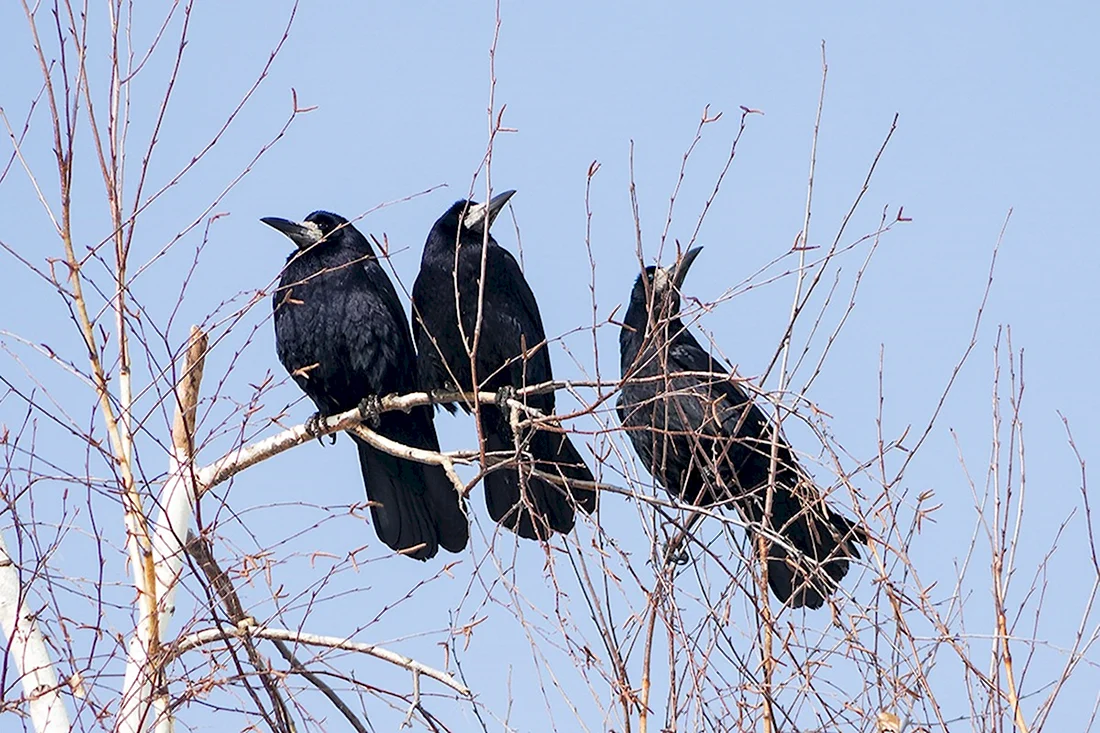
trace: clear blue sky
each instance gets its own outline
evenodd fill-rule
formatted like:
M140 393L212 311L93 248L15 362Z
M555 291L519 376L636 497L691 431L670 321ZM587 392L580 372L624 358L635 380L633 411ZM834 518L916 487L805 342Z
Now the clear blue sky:
M631 140L646 257L654 257L682 160L705 106L719 113L688 163L669 237L688 240L736 133L741 105L754 109L727 180L698 234L705 248L686 289L711 301L789 249L802 224L811 137L821 78L821 41L826 41L829 73L819 144L810 245L830 244L897 112L899 125L843 243L874 230L884 206L913 219L886 234L861 283L855 308L807 396L830 417L824 424L855 464L875 456L881 353L885 438L923 429L970 337L998 233L1011 210L978 340L933 432L902 481L911 498L928 489L943 506L909 547L923 579L946 597L975 530L974 500L962 460L981 491L990 454L992 349L1002 325L1025 355L1024 420L1028 489L1016 602L1068 516L1067 528L1049 568L1046 607L1036 633L1023 621L1018 634L1052 640L1026 679L1032 693L1055 674L1095 575L1084 546L1079 474L1059 413L1068 420L1085 461L1100 460L1097 390L1100 251L1094 234L1100 163L1100 53L1094 39L1100 12L1088 3L847 4L782 10L779 5L504 2L496 62L496 106L506 108L491 167L494 189L517 188L512 204L526 268L550 335L562 335L593 321L585 238L585 178L592 161L602 164L590 190L597 312L602 320L625 299L637 268L628 184ZM467 196L486 145L493 3L304 3L284 49L253 100L207 158L147 212L135 246L143 263L187 225L277 131L290 112L292 88L302 106L313 106L224 200L169 337L178 345L190 323L240 308L223 302L269 287L288 252L288 243L256 221L262 216L297 218L322 207L352 217L435 186L447 187L367 215L359 228L389 237L400 282L411 288L429 225L453 200ZM440 629L490 616L462 656L462 671L485 705L517 730L546 730L548 713L565 730L577 724L547 671L563 664L560 682L589 730L603 730L607 687L593 675L591 694L566 656L552 651L546 667L506 605L512 601L484 556L483 534L491 532L478 488L470 505L480 518L474 548L453 571L358 635L443 666ZM289 4L281 2L201 5L194 11L183 67L150 175L159 188L209 140L259 72L282 32ZM312 525L360 497L361 485L349 443L304 446L241 475L226 492L240 523L222 515L225 562ZM281 379L265 300L222 338L207 364L206 388L224 381L206 427L228 420L202 462L228 447L241 416L233 411L269 373ZM788 276L727 300L701 317L700 325L744 376L758 376L768 365L788 316L794 281ZM310 630L349 634L442 565L389 558L331 578L308 622ZM77 337L56 295L5 254L0 273L0 328L81 358ZM299 555L273 569L272 586L306 594L332 564L307 553L383 555L371 529L358 519L335 517L278 550ZM62 253L25 174L16 169L0 183L0 240L37 264ZM0 8L0 105L18 129L40 84L20 8ZM523 611L552 635L559 633L542 550L501 538L496 552L536 606ZM154 319L169 315L201 234L201 226L138 279L132 289ZM24 389L34 385L12 354L19 354L78 422L89 423L93 403L73 380L8 338L0 372ZM78 177L77 226L91 244L106 236L102 187L85 137ZM167 45L135 84L132 138L147 138L171 54ZM1071 698L1064 698L1054 720L1065 731L1083 727L1100 686L1094 651ZM618 497L606 497L601 521L629 548L645 553L637 510ZM594 374L590 332L570 334L552 355L560 377ZM42 109L26 148L48 191L56 191ZM472 423L442 415L437 421L445 448L472 445ZM939 686L948 719L970 713L945 664ZM971 587L976 633L988 632L989 590L977 574ZM376 664L358 661L355 675L407 690L407 681ZM291 383L266 396L256 426L299 396ZM616 333L600 330L600 370L618 375ZM25 408L12 397L0 403L0 422L18 422ZM864 247L841 261L842 281L849 284L865 253ZM518 250L511 214L497 224L497 239ZM148 40L154 19L139 7L134 35ZM181 717L206 730L217 724L196 706ZM107 504L102 525L121 544L122 526ZM60 555L75 562L87 541L76 536ZM858 601L874 594L866 579L847 583ZM404 711L378 714L379 730L391 729ZM311 410L299 401L284 424L300 423ZM245 602L271 598L261 578ZM94 74L103 74L101 44L88 59ZM451 703L436 703L445 721L460 719ZM792 380L800 389L813 370L804 367ZM115 580L124 580L121 557L111 560ZM591 624L574 634L597 644ZM586 620L574 593L573 619ZM830 310L828 333L844 310ZM507 685L517 701L507 713Z

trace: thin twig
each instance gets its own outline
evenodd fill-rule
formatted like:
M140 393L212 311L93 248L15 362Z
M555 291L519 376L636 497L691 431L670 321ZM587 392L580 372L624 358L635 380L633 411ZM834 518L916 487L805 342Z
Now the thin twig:
M186 552L195 562L206 577L232 623L240 625L248 619L241 602L226 573L220 568L207 543L203 538L189 531L185 547ZM272 721L258 699L254 699L258 709L274 730L291 732L295 729L287 706L279 690L269 661L260 654L252 640L245 637L242 642L250 662L258 674L271 703L276 719ZM251 685L248 692L252 692Z

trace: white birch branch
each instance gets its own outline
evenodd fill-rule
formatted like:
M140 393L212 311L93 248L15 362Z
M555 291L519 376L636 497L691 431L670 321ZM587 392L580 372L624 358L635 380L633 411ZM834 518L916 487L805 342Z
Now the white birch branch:
M175 392L177 401L172 432L172 452L169 458L169 475L158 501L160 509L152 534L152 548L155 577L155 619L140 618L130 642L117 728L120 733L141 733L151 720L151 706L155 707L158 732L166 733L173 728L166 700L154 700L155 680L161 669L151 667L150 660L159 648L164 631L170 623L175 610L174 599L183 564L185 539L198 495L192 462L194 423L208 338L199 328L192 327L184 368ZM155 693L161 697L166 693L161 690Z
M235 449L213 463L196 471L195 476L200 494L225 481L253 465L321 435L362 427L363 418L358 408L317 420L316 432L312 432L303 424L251 444ZM481 392L473 393L436 391L432 393L419 392L402 395L388 395L380 399L379 412L407 411L415 407L450 402L465 404L499 404L502 396L494 392ZM354 431L363 439L382 450L418 462L443 466L457 489L463 486L453 474L453 463L467 463L468 459L414 448L397 443L364 427ZM545 418L540 411L522 403L523 396L588 385L561 381L554 381L515 390L515 397L504 400L506 405L525 412L533 419Z
M185 636L170 650L169 657L174 658L203 645L229 638L260 638L362 653L401 667L417 674L435 679L463 696L471 696L471 690L445 672L428 666L408 657L375 645L352 641L342 637L325 636L296 631L259 626L245 622L236 626L228 625L207 629Z
M7 643L7 656L15 665L27 700L32 726L37 733L66 733L72 729L67 713L58 691L58 676L33 613L27 609L19 579L19 574L0 533L0 621Z
M407 446L384 436L361 424L356 424L348 428L348 432L355 435L365 442L380 450L392 455L408 459L420 463L440 466L458 493L463 496L467 493L465 483L459 478L454 469L454 460L441 452L428 450Z

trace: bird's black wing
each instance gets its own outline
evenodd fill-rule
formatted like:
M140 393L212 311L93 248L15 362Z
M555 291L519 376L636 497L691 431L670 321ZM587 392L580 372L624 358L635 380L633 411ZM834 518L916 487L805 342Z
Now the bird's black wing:
M740 406L750 401L748 394L732 379L730 368L717 359L701 346L691 333L685 329L675 335L668 349L669 372L674 368L679 372L713 375L713 379L695 375L694 380L706 385L731 406ZM757 407L751 427L763 428L767 422L764 415Z
M507 286L510 290L507 294L509 301L518 302L522 307L522 316L524 331L540 340L545 340L545 332L536 299L517 261L510 251L498 245L490 245L487 267L488 271L503 274L500 285Z
M357 440L364 477L371 500L382 505L384 511L371 507L378 535L388 546L400 550L424 542L424 549L411 553L414 558L425 559L434 555L436 542L453 553L465 547L468 535L467 519L460 498L441 467L421 464L387 455ZM392 393L406 393L419 390L415 352L408 322L393 284L376 259L362 262L362 272L355 275L368 280L368 287L349 289L343 293L346 318L346 332L356 337L349 354L353 373L370 380L359 384L361 390L368 384L377 386L381 396ZM434 451L440 450L429 407L416 407L409 412L391 411L380 416L379 433L404 445Z
M791 449L782 435L774 435L774 425L763 411L735 379L728 368L704 349L686 329L674 336L668 350L669 391L679 395L668 419L683 430L694 430L699 438L706 440L705 447L712 474L707 480L723 482L726 496L744 495L767 484L771 472L773 441L776 449L776 482L791 487L806 482ZM759 520L758 512L752 511L754 520Z
M743 451L760 454L759 441L765 440L771 445L771 424L766 415L737 382L728 367L701 346L691 333L684 329L675 335L669 348L669 371L689 373L684 379L673 378L681 386L690 383L710 403L705 408L710 418L699 424L713 427L727 437L735 436L744 440ZM785 441L779 436L780 462L790 459L790 451ZM736 461L735 465L744 465L745 459ZM713 409L719 410L716 424ZM770 446L763 451L770 457ZM723 404L714 404L719 399Z
M544 327L535 297L514 256L507 250L490 242L486 264L487 281L485 290L484 319L478 350L479 361L496 366L509 365L487 381L491 384L518 386L538 384L552 379L552 370ZM596 491L573 485L563 486L536 476L528 476L525 486L515 470L490 472L485 479L486 501L491 516L524 537L546 539L550 530L568 534L574 526L574 505L589 513L595 510L598 501ZM539 429L531 438L530 450L538 470L567 480L593 482L594 478L568 435ZM505 410L481 409L481 415L486 434L486 447L494 451L509 452L513 450L512 437ZM554 392L526 396L526 403L549 415L555 408Z
M867 543L865 531L826 505L824 495L798 465L792 451L782 436L774 436L774 426L751 398L731 377L724 365L704 350L686 330L675 337L669 361L685 372L706 372L716 375L713 380L700 379L695 389L704 389L711 401L702 410L719 409L720 439L710 443L707 457L712 469L711 481L717 478L724 486L724 493L733 497L745 518L754 523L766 524L799 553L791 554L783 543L770 543L768 551L768 581L776 596L792 607L819 608L848 571L850 559L860 557L855 542ZM768 492L774 444L776 459L774 488ZM718 408L714 397L721 395L724 406ZM705 427L715 424L704 420ZM711 434L709 426L702 432ZM765 511L770 501L771 512Z
M419 383L427 390L437 388L441 383L437 378L443 371L442 360L439 353L439 348L427 331L420 315L420 310L428 306L429 300L427 291L429 286L425 285L425 275L423 269L414 283L412 295L412 328L413 340L417 349Z
M430 257L427 249L412 290L412 331L417 353L416 372L417 383L423 391L452 388L458 389L462 378L447 365L444 354L459 353L462 341L456 333L456 315L454 291L455 283L448 267L440 264L437 257ZM459 408L453 403L441 403L442 407L453 415ZM432 332L425 325L425 319L429 323L436 332ZM463 403L460 407L468 413L470 407ZM455 368L461 371L462 363L455 363Z
M345 331L355 335L357 343L350 344L351 367L355 374L369 379L368 384L376 385L382 394L410 392L416 390L415 367L416 356L409 330L409 324L393 284L377 260L372 258L358 265L362 271L355 276L365 278L366 284L355 288L348 288L338 294L344 301Z
M485 317L494 319L493 328L482 328L482 337L491 353L491 358L498 358L503 362L516 360L521 341L529 354L524 365L516 364L509 371L526 379L527 384L535 384L552 379L552 372L544 327L536 299L515 258L508 250L491 243L486 268L489 277L486 289ZM554 406L553 393L529 401L544 410L552 410ZM513 385L517 386L520 380L514 380ZM529 353L537 347L537 351Z

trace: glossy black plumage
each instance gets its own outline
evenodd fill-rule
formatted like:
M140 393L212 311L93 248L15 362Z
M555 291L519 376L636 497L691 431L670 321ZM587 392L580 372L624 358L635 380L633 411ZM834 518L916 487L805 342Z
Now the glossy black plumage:
M300 247L288 259L273 300L276 347L280 361L323 416L355 409L365 397L417 391L416 358L407 318L395 290L365 237L342 217L319 210L300 224L270 217L262 220L291 238ZM366 491L377 536L389 547L423 561L434 556L440 547L455 553L465 548L468 537L468 523L459 496L441 468L397 458L376 449L352 436L357 448ZM377 432L402 444L430 450L440 450L430 407L419 407L407 412L393 411L380 414Z
M433 226L426 242L420 272L413 287L413 328L419 355L421 376L427 389L456 388L470 392L475 385L467 345L472 346L477 325L484 233L513 192L507 192L482 205L458 200ZM484 298L475 364L478 389L492 391L542 383L553 378L543 325L535 298L514 257L490 236L486 253ZM576 505L591 513L598 502L594 491L573 486L568 489L531 474L522 479L514 467L487 472L484 482L487 505L492 518L526 538L548 539L552 530L568 534L574 526ZM538 430L532 435L521 436L537 470L576 480L593 481L592 475L567 435ZM514 453L514 443L507 412L491 405L478 408L486 451ZM554 412L555 398L553 392L525 397L528 404L549 415Z
M701 507L731 501L748 522L764 526L774 428L764 413L730 375L730 370L701 347L679 318L679 286L700 249L690 250L674 271L651 267L635 281L620 337L621 371L624 381L617 405L618 414L641 460L660 484L687 502ZM766 525L799 553L791 553L777 541L768 544L768 581L776 597L793 607L819 608L849 570L849 560L860 557L855 543L867 543L863 530L827 506L820 491L798 466L787 443L779 436L771 512Z

